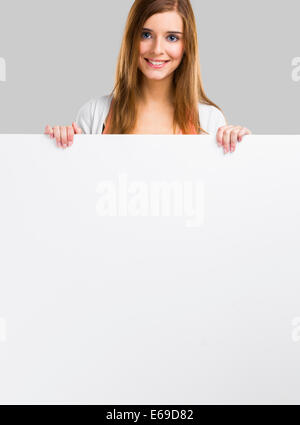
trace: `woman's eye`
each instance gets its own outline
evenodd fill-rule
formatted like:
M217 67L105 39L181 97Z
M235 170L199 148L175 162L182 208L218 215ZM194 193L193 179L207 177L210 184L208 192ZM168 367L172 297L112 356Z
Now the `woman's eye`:
M177 42L178 38L178 37L174 35L170 35L169 37L172 37L176 39Z
M170 35L168 36L169 38L172 37L176 39L171 42L176 41L180 39L176 36L174 35ZM151 35L149 32L143 32L142 35L143 39L144 38L144 36ZM148 37L145 37L147 40Z
M142 34L142 38L144 35L151 34L147 32L143 32Z

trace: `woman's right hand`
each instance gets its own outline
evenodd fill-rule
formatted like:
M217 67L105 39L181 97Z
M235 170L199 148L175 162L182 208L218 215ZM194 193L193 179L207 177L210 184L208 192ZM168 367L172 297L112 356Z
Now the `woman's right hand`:
M74 134L82 134L82 129L74 122L73 121L72 126L57 126L51 127L48 125L46 126L44 135L45 134L49 134L50 138L54 138L56 139L56 143L58 147L62 147L64 148L69 147L73 144L73 140Z

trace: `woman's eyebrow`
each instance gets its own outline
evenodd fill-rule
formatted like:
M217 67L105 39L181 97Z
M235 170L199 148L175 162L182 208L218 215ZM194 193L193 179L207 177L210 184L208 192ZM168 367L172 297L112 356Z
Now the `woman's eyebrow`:
M168 31L165 33L175 34L173 33L178 34L183 34L182 32L178 31ZM154 31L148 28L144 28L141 30L146 31L152 32Z

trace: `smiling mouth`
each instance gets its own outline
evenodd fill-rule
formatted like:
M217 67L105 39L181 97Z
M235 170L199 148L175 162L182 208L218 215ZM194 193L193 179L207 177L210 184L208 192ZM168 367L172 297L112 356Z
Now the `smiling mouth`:
M157 69L158 70L163 68L171 61L167 60L169 61L158 61L154 63L148 59L146 57L145 59L149 67L153 69Z
M162 63L166 63L170 61L169 60L165 61L161 61L157 60L158 61L151 61L152 62ZM150 62L150 61L148 58L146 58L144 59L148 62Z

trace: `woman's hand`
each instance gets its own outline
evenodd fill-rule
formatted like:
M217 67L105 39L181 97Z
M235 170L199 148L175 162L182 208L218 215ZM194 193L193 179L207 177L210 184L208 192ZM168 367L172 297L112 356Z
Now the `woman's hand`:
M49 134L50 138L56 138L56 142L58 147L60 147L67 148L65 147L70 146L73 144L73 140L74 134L82 134L82 132L81 128L77 126L78 125L74 122L73 121L72 126L54 126L53 128L48 125L46 126L44 135L45 134Z
M223 146L225 155L228 152L234 152L236 147L237 142L241 142L244 135L248 135L252 134L250 130L244 127L239 126L227 125L219 128L216 135L218 145Z

